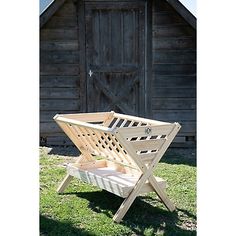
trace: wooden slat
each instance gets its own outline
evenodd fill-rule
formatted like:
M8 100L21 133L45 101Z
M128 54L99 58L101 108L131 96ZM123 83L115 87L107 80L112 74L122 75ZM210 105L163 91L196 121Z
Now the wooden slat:
M153 73L153 79L152 86L155 87L165 87L174 88L172 87L179 88L195 88L196 86L196 75L158 75L158 73Z
M77 64L41 64L40 69L40 74L43 75L56 75L54 76L63 75L69 75L67 76L79 75L79 65Z
M173 88L175 87L169 88L157 87L153 87L152 89L153 99L156 98L196 98L196 88ZM191 109L193 108L188 108Z
M194 37L166 37L160 38L160 37L158 38L153 40L153 48L154 50L163 49L191 49L196 47L196 42Z
M68 76L58 75L60 76L41 75L40 78L40 88L65 88L79 88L79 76Z
M41 41L40 44L40 49L43 50L49 50L47 51L54 50L78 50L78 40L74 40L60 41L54 41L50 40L52 41Z
M126 138L137 137L144 137L152 135L154 136L157 135L168 135L171 131L173 128L174 124L167 124L169 125L165 125L151 126L151 133L147 135L145 131L146 127L137 127L123 128L119 128L118 131L120 133Z
M175 50L172 50L168 48L169 49L165 49L161 50L161 49L153 51L153 62L154 64L159 63L169 63L184 64L188 64L192 63L195 64L196 62L196 51L193 49L188 50L179 48Z
M160 64L153 64L153 72L158 75L192 75L196 74L196 65L194 64L172 64L162 63L164 64L158 63Z
M59 116L64 117L70 119L74 119L79 121L88 122L97 122L104 121L104 120L109 114L109 112L98 112L96 113L82 113L66 114L61 115Z
M196 111L194 110L153 110L153 118L159 120L163 120L171 122L176 121L195 121L196 119Z
M78 99L79 95L79 92L77 88L45 88L41 88L40 91L40 98L43 99L49 99L47 98L54 99L61 99L59 98L68 99Z
M136 151L141 150L155 150L160 149L160 148L166 140L164 139L157 139L155 140L144 140L134 141L130 141L129 144L133 146Z
M60 51L54 50L50 51L46 50L41 50L40 53L40 62L43 64L63 64L78 64L79 62L79 51L74 51L70 50L66 51L67 50Z
M51 111L51 114L48 114L52 117L57 113L65 113L65 111L76 111L78 112L80 107L80 103L78 98L74 99L40 99L40 110L41 112L46 111ZM44 118L44 115L43 116Z
M111 129L107 127L102 126L94 124L92 124L81 121L73 119L69 119L65 117L59 116L61 115L57 115L53 118L57 121L61 121L62 122L71 124L76 125L87 128L89 128L100 131L107 132L112 132L112 129Z
M180 109L196 109L196 99L194 98L171 98L167 97L163 98L159 97L157 98L153 98L152 101L152 109L157 110L159 110L164 109L162 110L173 109L175 110Z
M61 28L65 29L69 28L73 28L77 26L76 17L74 15L64 16L59 16L55 15L50 18L50 19L46 24L44 27L44 28L51 29L57 29Z
M154 11L152 17L153 15L153 25L162 25L174 23L185 23L183 19L184 18L182 18L177 14L173 14L173 12L169 11L162 12L158 11Z
M55 16L76 16L76 4L73 3L73 0L67 0L63 5L55 14Z
M42 28L40 32L40 40L44 41L53 40L57 40L61 41L68 40L76 40L78 37L78 33L76 28L68 29L63 28L57 29L52 29Z

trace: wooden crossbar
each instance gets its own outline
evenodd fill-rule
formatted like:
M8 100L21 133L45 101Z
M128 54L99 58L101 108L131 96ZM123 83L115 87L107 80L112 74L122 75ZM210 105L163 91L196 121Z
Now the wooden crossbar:
M73 176L82 180L111 192L125 199L116 213L113 218L115 222L120 222L137 196L142 193L146 193L154 190L166 207L172 212L175 208L165 193L166 182L160 178L153 176L153 171L178 132L181 127L179 123L171 123L153 120L111 112L104 112L102 113L92 113L70 114L57 115L53 118L81 152L81 155L76 162L67 167L67 174L57 190L59 193L63 192L71 180ZM102 160L97 160L97 157L102 158Z

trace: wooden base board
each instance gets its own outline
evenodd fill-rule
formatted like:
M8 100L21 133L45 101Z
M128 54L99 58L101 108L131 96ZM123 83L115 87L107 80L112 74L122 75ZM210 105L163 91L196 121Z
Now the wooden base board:
M109 163L105 160L93 161L95 162L84 163L78 167L78 164L72 164L68 165L67 170L69 175L73 176L85 182L93 185L110 192L124 198L128 197L130 193L133 189L141 174L135 174L127 173L124 169L120 170L114 166L109 165ZM154 191L154 190L148 182L146 182L139 193L146 193ZM158 183L164 191L166 187L166 181L158 177L155 177Z

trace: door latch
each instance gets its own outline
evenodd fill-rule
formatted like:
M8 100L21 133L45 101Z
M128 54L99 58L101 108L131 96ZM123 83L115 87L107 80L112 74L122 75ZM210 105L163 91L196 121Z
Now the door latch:
M93 74L93 73L90 68L88 75L89 73L90 78Z

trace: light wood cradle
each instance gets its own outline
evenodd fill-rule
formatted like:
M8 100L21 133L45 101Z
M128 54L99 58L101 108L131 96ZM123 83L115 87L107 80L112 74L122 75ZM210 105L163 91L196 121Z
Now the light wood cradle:
M135 199L140 194L154 191L169 210L174 211L175 207L166 194L166 181L153 175L153 171L178 132L181 127L179 123L169 123L116 113L112 111L112 112L87 113L71 114L58 114L53 118L61 128L76 146L80 151L81 155L77 159L75 163L72 163L67 166L67 174L57 190L61 194L68 185L73 177L78 178L83 181L99 187L125 199L112 219L119 223L122 219Z

